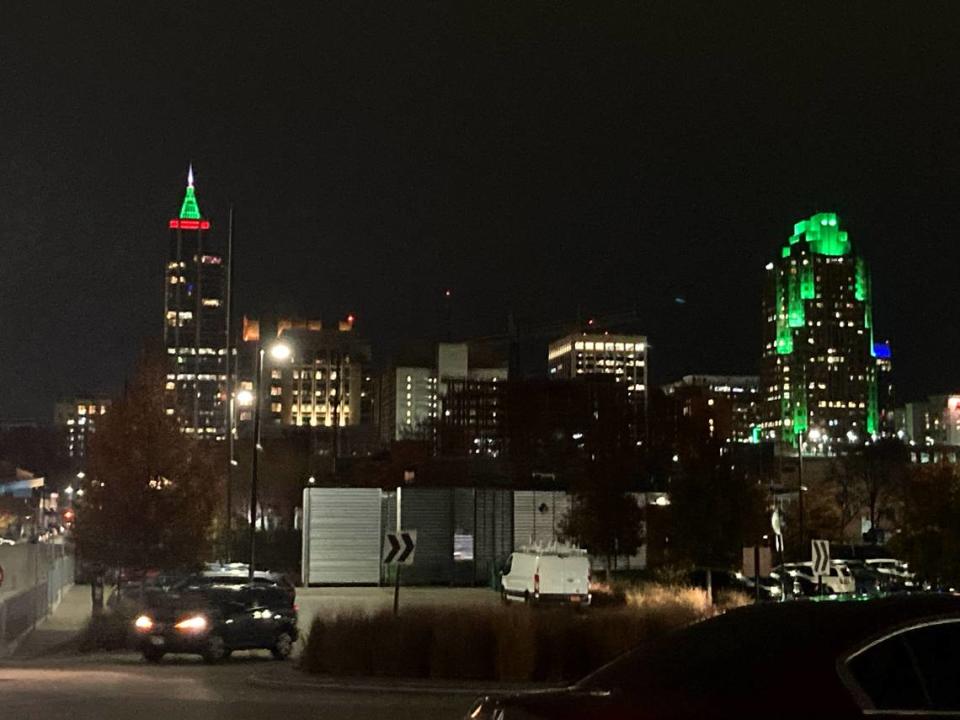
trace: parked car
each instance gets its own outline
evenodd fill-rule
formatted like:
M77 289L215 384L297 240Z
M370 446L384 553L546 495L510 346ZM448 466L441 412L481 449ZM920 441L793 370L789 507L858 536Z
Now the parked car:
M783 594L779 579L771 577L759 577L756 583L754 577L744 575L739 572L735 574L740 586L738 589L751 597L755 597L757 585L759 585L759 596L760 600L773 601L778 601L783 599Z
M287 659L298 637L297 612L292 596L280 587L257 584L213 584L192 586L155 596L152 603L133 622L140 650L147 661L158 662L168 653L200 654L206 662L213 663L228 657L235 649L269 649L276 659Z
M858 595L877 595L880 591L879 573L875 570L866 565L865 561L858 559L851 559L845 558L841 560L849 569L854 579L855 585L855 593Z
M743 607L644 644L567 688L480 697L466 716L472 720L558 720L592 718L612 720L668 718L675 720L778 717L787 719L889 717L938 715L956 717L960 714L960 683L956 682L960 659L960 598L951 595L917 594L875 599L856 603L767 603ZM798 692L798 682L816 692Z
M797 563L787 563L776 569L786 573L787 584L794 586L789 589L790 594L808 596L815 595L819 593L820 579L815 573L812 562L801 562ZM822 576L823 591L828 594L853 594L856 589L856 583L850 570L843 562L835 561L831 563L830 572Z
M910 571L907 563L893 558L873 558L864 560L866 566L878 574L880 589L885 592L911 591L918 589L915 574Z
M591 603L590 584L590 565L586 552L578 549L559 548L550 550L536 550L515 552L509 558L501 576L501 593L504 601L541 602L563 602L587 606Z

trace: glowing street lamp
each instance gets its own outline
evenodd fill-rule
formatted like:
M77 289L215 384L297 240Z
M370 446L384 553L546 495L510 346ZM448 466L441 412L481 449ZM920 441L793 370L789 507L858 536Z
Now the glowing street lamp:
M270 346L269 351L272 359L279 361L284 361L290 358L292 354L292 350L289 344L281 341L277 341Z
M823 432L818 428L813 428L808 432L808 437L811 442L816 443L820 442L823 437Z
M254 395L252 391L247 389L243 389L237 392L236 397L237 403L242 407L248 407L252 405L254 401Z

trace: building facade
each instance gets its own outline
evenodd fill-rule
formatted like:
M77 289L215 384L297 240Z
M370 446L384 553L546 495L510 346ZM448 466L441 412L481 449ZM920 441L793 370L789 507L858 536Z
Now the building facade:
M500 359L490 356L478 347L471 348L468 342L454 343L437 343L429 363L401 364L388 368L380 379L380 412L379 416L381 441L387 443L403 440L428 440L433 438L433 432L449 389L454 384L458 389L464 381L498 383L508 379L508 365Z
M276 323L274 339L289 347L289 358L277 359L269 352L265 353L264 381L270 392L264 407L265 424L280 426L341 428L372 424L375 399L371 371L372 354L370 344L355 332L354 321L352 317L326 328L320 320L301 321L282 319Z
M948 395L935 395L928 397L926 401L907 403L896 412L898 436L913 444L921 446L937 446L941 445L960 446L960 392Z
M710 435L723 442L752 442L758 439L760 420L760 378L755 376L686 375L680 380L663 387L665 394L681 404L681 413L688 416L699 413L703 414L709 427Z
M97 423L109 410L111 403L110 398L93 396L81 396L59 401L55 404L54 422L63 439L65 454L72 461L82 464L86 457L91 436L96 432Z
M765 439L779 441L782 445L797 446L799 441L814 452L827 451L833 443L858 442L879 433L878 367L873 338L872 288L869 271L863 258L856 254L835 213L821 213L796 223L793 233L775 260L767 265L763 303L763 350L761 366L762 434Z
M226 343L226 283L225 260L210 238L211 222L202 217L196 198L191 167L179 216L169 221L169 252L165 278L164 307L164 342L168 363L166 381L167 413L176 417L183 431L196 437L223 439L226 431L226 407L225 396L227 366Z
M571 334L550 343L548 349L548 372L551 379L574 379L592 376L609 375L625 387L629 401L634 408L633 432L639 443L648 424L648 345L646 335L626 335L596 332L592 333L584 332Z

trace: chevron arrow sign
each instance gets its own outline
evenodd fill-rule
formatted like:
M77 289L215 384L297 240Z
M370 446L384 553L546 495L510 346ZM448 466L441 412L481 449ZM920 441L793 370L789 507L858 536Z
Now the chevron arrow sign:
M417 531L412 530L393 533L387 533L384 540L383 551L383 565L412 565L414 561Z
M815 540L811 540L812 558L812 567L814 575L828 575L830 568L830 552L828 540Z

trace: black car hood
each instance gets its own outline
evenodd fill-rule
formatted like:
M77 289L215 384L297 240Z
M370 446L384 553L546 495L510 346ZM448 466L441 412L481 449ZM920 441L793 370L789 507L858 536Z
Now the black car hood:
M207 614L215 613L217 609L208 598L199 593L191 592L183 593L168 593L152 599L147 611L156 621L167 622L172 622L187 615L200 613Z

